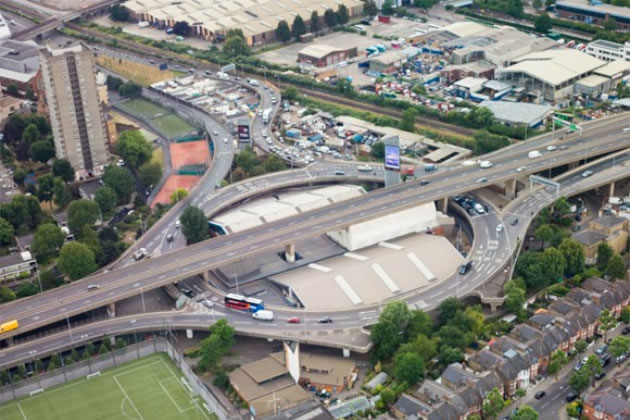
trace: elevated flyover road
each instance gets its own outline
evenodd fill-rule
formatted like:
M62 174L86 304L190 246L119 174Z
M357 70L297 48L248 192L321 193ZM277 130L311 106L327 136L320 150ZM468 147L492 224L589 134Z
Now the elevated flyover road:
M10 332L6 336L14 335L138 294L142 291L166 285L245 258L249 255L279 249L288 244L356 223L452 195L476 189L482 186L512 178L520 161L515 161L481 171L478 167L460 166L452 176L436 176L437 182L423 186L417 181L407 182L394 187L374 191L364 196L298 215L221 238L216 238L165 254L160 257L146 260L106 273L93 276L43 294L0 306L0 319L18 319L21 328ZM583 150L577 147L554 152L555 162L550 159L537 159L530 161L529 172L540 172L552 165L578 160L585 153L599 154L604 151L620 147L621 139L620 135L600 145ZM482 172L487 181L480 183L478 178ZM88 289L87 285L97 285L101 287Z
M186 310L178 311L149 313L115 318L83 325L25 342L0 350L0 368L6 368L30 360L33 350L41 357L60 350L67 349L98 339L104 335L129 334L170 329L186 329L205 330L219 318L227 318L240 334L277 339L289 339L336 348L348 349L358 352L367 352L371 346L369 334L362 328L378 319L381 305L372 305L322 313L284 308L273 308L275 319L272 323L253 320L249 313L226 309L220 300L216 300L214 308L208 309L197 303L189 303ZM534 214L557 198L555 189L548 187L539 187L519 198L516 204L502 214L493 213L473 218L479 232L485 224L491 237L491 229L496 223L505 222L516 215L521 221L514 227L506 226L510 237L521 234ZM630 176L630 151L611 158L606 158L588 166L594 173L589 177L582 177L578 171L559 180L561 187L560 194L569 195L604 185L615 179L622 179ZM497 272L476 269L466 276L453 275L457 282L445 282L437 287L399 297L426 309L433 309L446 296L465 296ZM331 316L333 324L321 324L317 321L323 316ZM287 320L292 317L300 318L300 324L288 324ZM512 250L517 245L511 241Z

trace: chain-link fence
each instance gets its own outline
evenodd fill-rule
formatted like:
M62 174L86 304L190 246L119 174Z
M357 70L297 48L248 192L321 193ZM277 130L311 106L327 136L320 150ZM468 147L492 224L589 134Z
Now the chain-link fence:
M72 381L76 379L84 378L93 373L101 371L160 352L166 353L181 371L193 391L201 396L208 411L215 413L219 419L223 420L227 419L227 412L192 370L183 357L171 344L165 337L153 337L152 339L129 345L121 349L117 349L107 353L90 357L72 364L63 366L50 372L34 373L29 377L18 382L8 384L0 387L0 404L22 397L33 395L42 392L46 389Z

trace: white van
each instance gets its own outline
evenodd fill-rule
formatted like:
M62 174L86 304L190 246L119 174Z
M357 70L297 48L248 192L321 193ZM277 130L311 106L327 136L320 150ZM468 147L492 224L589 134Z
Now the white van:
M528 153L528 157L529 159L533 159L538 158L542 156L541 152L537 150L533 150Z
M479 167L483 169L491 168L493 166L492 162L488 161L489 160L484 160L479 163Z
M258 320L267 321L271 322L274 318L274 315L272 311L264 310L260 310L252 314L252 318Z

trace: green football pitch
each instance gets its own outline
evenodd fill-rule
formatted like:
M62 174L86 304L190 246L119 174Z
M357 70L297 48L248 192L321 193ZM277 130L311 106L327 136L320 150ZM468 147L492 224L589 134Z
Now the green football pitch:
M0 419L5 420L215 420L215 416L205 410L201 399L190 394L187 386L182 383L182 374L165 354L157 354L102 372L100 376L78 380L46 390L38 394L13 401L0 407Z

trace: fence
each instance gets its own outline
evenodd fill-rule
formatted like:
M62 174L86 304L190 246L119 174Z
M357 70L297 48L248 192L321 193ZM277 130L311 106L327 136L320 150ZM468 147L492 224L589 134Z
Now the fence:
M37 373L28 378L16 383L0 386L0 404L5 403L17 398L36 394L48 388L86 377L86 376L95 372L100 372L112 367L142 358L158 352L164 352L169 356L181 371L192 389L202 397L207 410L215 413L220 420L226 420L228 417L226 409L221 405L192 370L183 358L166 338L154 336L152 339L136 343L121 349L114 350L108 353L94 356L88 359L64 366L51 372Z

